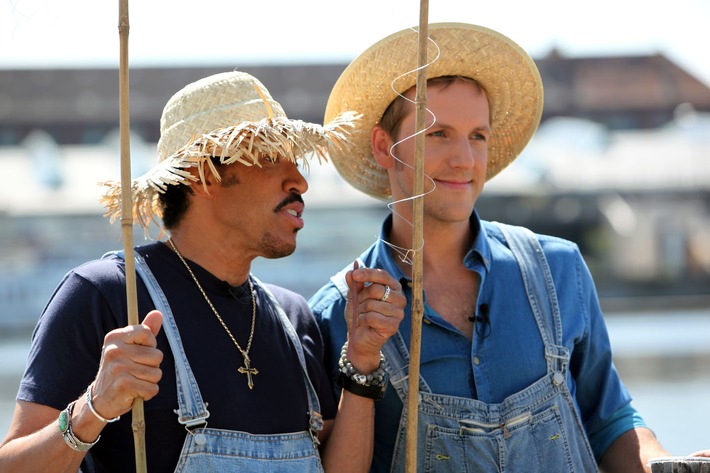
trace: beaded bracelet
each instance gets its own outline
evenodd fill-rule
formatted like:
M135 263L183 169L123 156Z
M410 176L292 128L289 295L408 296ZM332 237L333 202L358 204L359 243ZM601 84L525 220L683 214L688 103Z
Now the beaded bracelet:
M380 351L380 359L378 368L368 375L364 375L358 372L347 357L348 342L346 341L341 350L341 355L339 361L339 371L359 384L365 386L376 385L380 386L386 383L387 377L384 367L385 356Z
M86 394L86 403L93 414L97 418L104 423L111 423L120 420L120 415L115 417L111 419L107 419L102 416L97 412L93 406L92 402L92 398L93 394L92 395L93 387L94 383L92 382L87 389Z
M370 374L366 375L360 374L347 357L347 352L348 342L346 341L341 350L341 356L339 362L339 369L340 373L339 380L340 385L346 390L356 395L377 400L383 399L388 382L388 376L384 368L384 364L385 360L384 356L380 351L380 362L378 368Z

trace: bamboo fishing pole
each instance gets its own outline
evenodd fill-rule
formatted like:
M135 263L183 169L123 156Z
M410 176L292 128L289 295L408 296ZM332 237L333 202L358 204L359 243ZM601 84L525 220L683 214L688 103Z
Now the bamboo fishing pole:
M423 131L425 126L427 95L427 70L428 24L428 0L420 0L420 12L418 42L418 64L416 86L415 147L414 173L413 206L413 227L412 248L416 249L413 256L412 279L413 283L410 346L410 358L408 383L405 464L407 473L417 473L417 438L421 337L422 320L424 311L423 302L423 216L425 135Z
M129 97L128 64L128 37L130 28L128 10L128 0L119 0L119 28L120 50L119 77L120 128L121 188L121 225L124 249L127 307L128 325L135 325L139 324L137 302L136 277L134 258L133 239L132 181L131 175L130 148ZM143 398L135 398L132 409L132 429L134 438L136 473L147 473L145 441L145 426Z

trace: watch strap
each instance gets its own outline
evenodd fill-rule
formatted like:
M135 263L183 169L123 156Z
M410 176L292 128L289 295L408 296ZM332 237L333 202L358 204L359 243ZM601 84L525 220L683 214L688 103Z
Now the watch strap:
M339 376L339 383L343 389L356 395L376 400L380 400L384 397L388 383L386 381L382 384L373 384L367 385L359 383L352 378L341 372Z

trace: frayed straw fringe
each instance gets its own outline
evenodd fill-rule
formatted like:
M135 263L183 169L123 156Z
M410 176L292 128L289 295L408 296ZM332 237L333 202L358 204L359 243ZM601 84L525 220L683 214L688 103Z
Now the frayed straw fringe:
M295 161L302 159L306 169L308 164L305 158L314 154L318 162L327 161L330 150L342 151L348 148L350 136L360 116L352 112L345 112L326 126L322 126L282 117L267 118L257 122L250 122L219 130L202 136L162 161L145 175L132 181L133 219L147 231L152 222L162 227L157 220L161 215L158 203L158 193L164 193L169 185L187 184L191 181L205 182L205 163L216 178L221 179L210 157L219 157L222 164L231 164L238 162L247 166L260 165L259 158L263 156L278 156ZM106 188L99 202L108 210L104 214L112 223L121 216L121 183L114 181L105 181L98 184ZM188 169L197 168L199 177L195 177Z

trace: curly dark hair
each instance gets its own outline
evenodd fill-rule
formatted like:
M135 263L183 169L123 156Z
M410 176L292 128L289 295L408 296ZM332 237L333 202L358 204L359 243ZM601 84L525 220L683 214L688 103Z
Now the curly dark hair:
M158 193L158 201L162 216L163 226L168 230L176 227L180 222L189 208L191 197L194 193L189 185L183 184L178 184L174 185L168 185L166 191L162 193ZM221 167L226 165L221 164L220 158L212 156L211 160L218 172Z
M162 215L163 226L167 229L172 229L178 224L188 209L190 204L190 200L189 195L193 194L191 187L187 185L177 184L179 185L168 185L166 191L158 194L158 200Z

